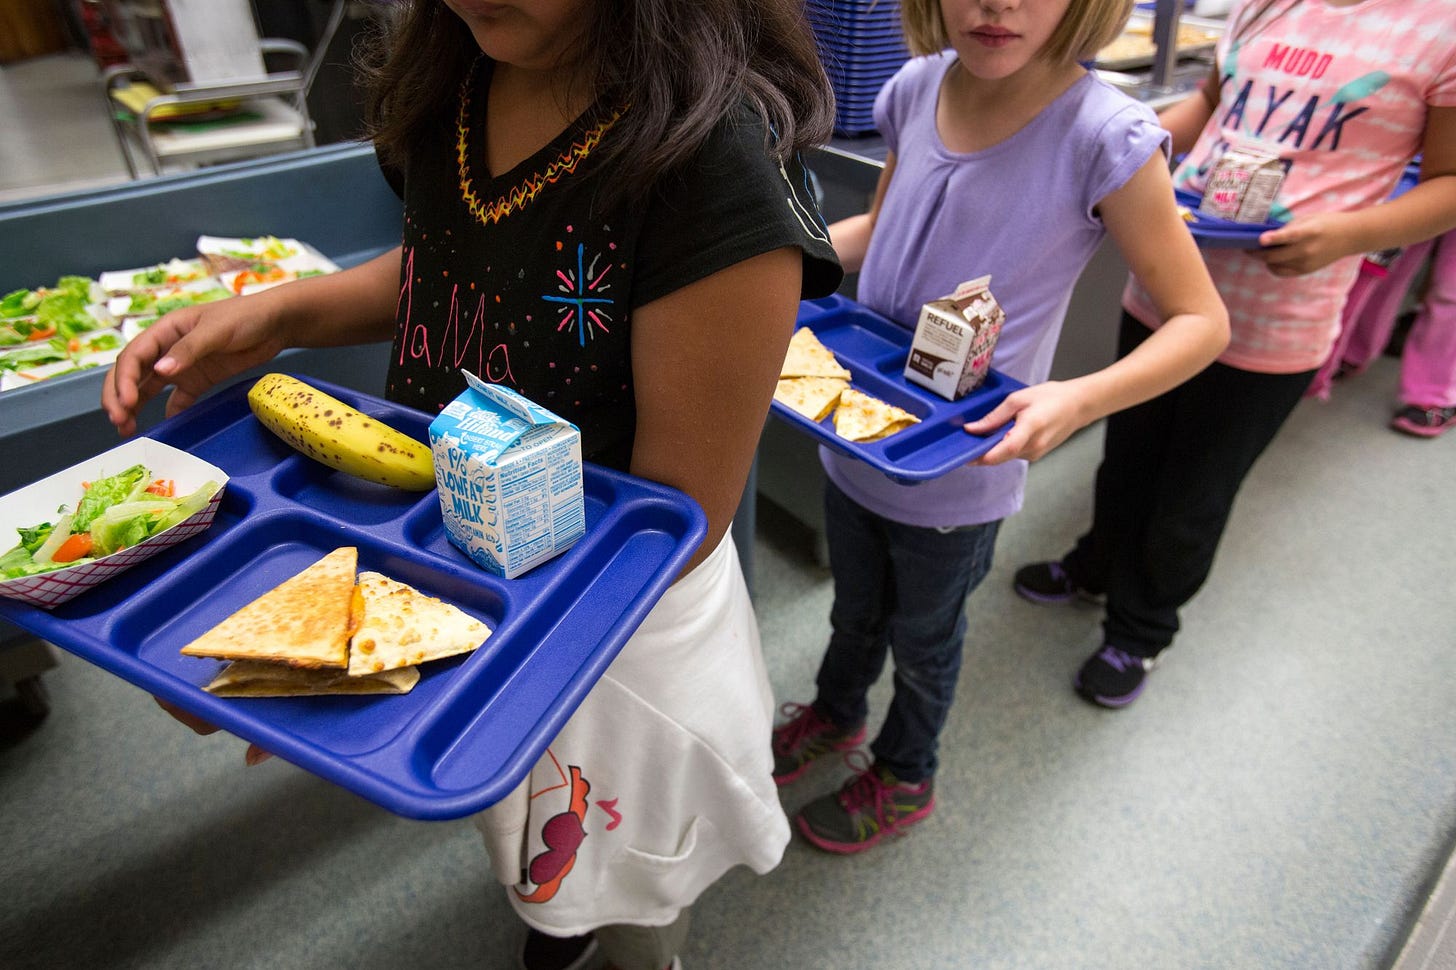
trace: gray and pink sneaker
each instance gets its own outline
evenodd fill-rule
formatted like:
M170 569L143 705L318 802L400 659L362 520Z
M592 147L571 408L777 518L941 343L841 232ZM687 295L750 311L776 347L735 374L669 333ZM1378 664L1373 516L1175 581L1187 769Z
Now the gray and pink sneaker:
M846 762L857 771L839 790L814 800L804 807L795 819L799 831L810 843L825 851L841 854L853 854L871 848L887 836L901 834L904 830L928 817L934 811L933 778L914 784L902 782L886 769L876 764L870 764L862 752L846 754Z
M785 785L802 776L816 759L833 752L844 751L858 747L866 738L863 724L848 730L842 729L818 711L813 704L791 703L783 704L780 713L789 720L772 731L772 746L774 757L773 778L778 785Z

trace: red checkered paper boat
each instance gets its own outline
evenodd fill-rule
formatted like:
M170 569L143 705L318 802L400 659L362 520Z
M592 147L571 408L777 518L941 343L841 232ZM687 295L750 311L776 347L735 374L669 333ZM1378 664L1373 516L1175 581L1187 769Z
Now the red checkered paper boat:
M222 470L187 453L149 438L137 438L0 498L0 550L8 546L13 536L40 523L57 520L59 506L74 506L86 486L138 464L146 466L151 478L175 481L179 496L192 492L212 481L216 486L205 505L185 519L139 542L106 555L59 569L0 581L0 595L49 610L143 561L206 530L214 520L228 477Z

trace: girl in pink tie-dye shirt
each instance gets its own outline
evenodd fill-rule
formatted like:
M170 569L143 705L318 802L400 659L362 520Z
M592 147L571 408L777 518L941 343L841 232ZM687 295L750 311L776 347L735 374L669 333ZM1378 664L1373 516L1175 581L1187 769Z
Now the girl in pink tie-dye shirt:
M1278 155L1287 170L1271 217L1285 226L1262 233L1258 250L1210 249L1204 258L1229 312L1233 339L1218 361L1197 377L1157 399L1109 417L1091 528L1060 561L1030 564L1016 573L1017 591L1040 603L1106 596L1103 645L1082 665L1073 685L1086 699L1109 708L1127 705L1141 693L1147 672L1178 631L1178 612L1206 580L1236 494L1253 464L1290 413L1333 346L1343 303L1364 253L1410 244L1456 227L1456 5L1449 0L1244 0L1231 13L1212 73L1201 91L1159 115L1185 159L1174 173L1175 185L1200 192L1218 159L1232 146L1252 146ZM1119 354L1129 354L1160 322L1140 282L1132 278L1126 291ZM1399 198L1382 205L1409 159L1423 153L1422 181Z

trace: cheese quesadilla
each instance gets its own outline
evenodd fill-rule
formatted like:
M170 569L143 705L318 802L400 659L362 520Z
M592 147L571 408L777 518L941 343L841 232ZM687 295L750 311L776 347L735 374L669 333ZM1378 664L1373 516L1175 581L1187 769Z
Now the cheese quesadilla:
M356 547L341 547L235 612L180 650L184 655L232 660L256 660L307 668L347 668L350 637L362 619L355 598Z
M842 393L834 415L835 431L841 437L852 441L865 442L878 440L919 422L918 418L902 409L852 388L847 388Z
M232 697L280 697L349 694L406 694L413 688L420 678L419 671L411 666L363 676L351 676L347 671L332 669L301 669L273 662L246 661L231 662L204 689L217 696Z
M376 572L364 572L359 575L359 586L364 602L363 619L351 642L348 669L350 676L359 676L406 667L427 661L469 652L480 646L492 632L488 626L453 606Z
M780 378L809 377L821 377L847 380L851 379L851 372L839 364L831 351L822 344L810 328L801 326L792 335L781 370Z
M849 387L849 381L837 378L815 377L779 379L773 398L796 412L816 422L823 420L837 405L842 391Z

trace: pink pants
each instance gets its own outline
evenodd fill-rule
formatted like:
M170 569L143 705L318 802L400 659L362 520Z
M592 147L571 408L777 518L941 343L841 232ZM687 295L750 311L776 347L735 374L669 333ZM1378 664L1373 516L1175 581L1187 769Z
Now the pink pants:
M1361 372L1381 353L1389 341L1405 296L1429 253L1431 259L1429 286L1403 348L1399 394L1402 403L1426 407L1456 407L1456 229L1434 240L1415 244L1402 251L1383 278L1362 270L1348 296L1343 313L1341 331L1327 361L1316 376L1307 395L1328 399L1334 374L1343 363L1348 371Z

